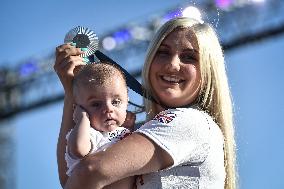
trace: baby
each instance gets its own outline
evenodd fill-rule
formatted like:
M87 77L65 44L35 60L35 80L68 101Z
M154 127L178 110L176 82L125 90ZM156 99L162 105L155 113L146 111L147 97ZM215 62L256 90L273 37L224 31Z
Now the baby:
M97 64L89 64L81 67L74 77L73 84L73 94L76 105L74 107L73 119L75 123L75 127L66 135L67 143L65 158L68 169L66 173L69 177L70 176L74 168L79 162L83 158L88 155L102 150L106 150L107 147L131 134L129 129L120 126L125 122L127 114L128 98L126 81L123 73L117 68L115 66L108 63L99 63ZM117 188L133 188L134 178L130 177L119 182ZM136 118L132 118L133 124Z

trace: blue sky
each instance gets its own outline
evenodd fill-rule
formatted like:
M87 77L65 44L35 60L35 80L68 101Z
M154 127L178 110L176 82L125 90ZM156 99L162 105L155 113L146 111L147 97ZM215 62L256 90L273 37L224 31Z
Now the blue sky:
M284 88L283 82L284 58L284 35L230 51L225 53L229 78L235 105L236 121L236 128L240 182L241 188L248 189L256 188L261 189L271 188L276 189L284 188L284 184L281 179L284 174L284 165L283 160L284 152L283 148L284 140L283 136L284 130L284 102L283 98ZM174 6L189 1L167 0L145 0L141 1L125 0L119 1L113 0L105 1L101 0L85 1L62 0L38 1L34 0L18 1L6 1L1 3L0 12L0 21L1 25L0 36L2 47L0 53L0 66L7 65L14 65L31 56L44 56L53 52L55 47L63 42L63 38L68 30L78 25L86 26L96 30L99 35L114 28L133 21L141 22L151 15L159 14ZM15 151L10 163L14 172L17 189L31 189L40 188L45 189L60 188L57 172L55 151L57 136L61 119L62 101L42 108L19 115L10 120L0 123L0 128L9 128L13 142Z

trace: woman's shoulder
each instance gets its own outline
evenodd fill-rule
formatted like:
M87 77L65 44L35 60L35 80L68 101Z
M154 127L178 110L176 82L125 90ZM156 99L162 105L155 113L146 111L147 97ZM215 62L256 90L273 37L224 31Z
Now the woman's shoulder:
M185 120L186 122L195 123L199 125L202 124L210 124L215 123L212 117L206 112L197 107L190 107L186 108L183 108L169 109L162 112L157 115L156 117L158 117L162 115L170 115L178 119Z
M152 118L152 119L137 126L135 127L138 128L143 127L147 125L152 125L154 124L155 126L160 125L169 126L173 125L177 125L184 126L190 124L191 126L198 125L205 125L215 123L211 117L204 111L198 108L194 107L190 107L186 108L181 108L169 109L162 111Z
M158 114L151 120L142 125L137 131L144 132L148 132L153 134L153 132L161 133L162 132L166 133L170 132L172 136L175 133L179 134L184 133L189 133L194 134L197 136L203 136L207 137L211 126L217 124L211 119L209 115L203 111L193 107L189 108L184 108L168 109L163 111Z
M150 126L157 127L169 127L171 131L175 131L184 132L184 133L189 132L198 136L206 138L211 134L216 131L218 133L220 129L218 125L209 114L197 107L189 107L187 108L183 108L169 109L162 112L161 112L154 117L153 120L148 123Z

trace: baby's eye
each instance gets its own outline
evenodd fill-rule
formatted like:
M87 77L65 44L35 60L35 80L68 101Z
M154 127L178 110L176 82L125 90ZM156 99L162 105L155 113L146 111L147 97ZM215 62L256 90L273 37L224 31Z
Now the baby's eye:
M92 107L96 107L95 108L100 106L100 103L98 102L92 102L91 105Z
M114 99L112 102L113 105L116 106L117 106L121 105L122 101L119 99Z

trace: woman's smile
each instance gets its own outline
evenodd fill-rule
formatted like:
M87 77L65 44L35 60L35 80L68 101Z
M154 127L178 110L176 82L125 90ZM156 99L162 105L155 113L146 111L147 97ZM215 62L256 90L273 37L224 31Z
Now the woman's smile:
M160 79L166 83L173 84L179 84L184 81L186 81L182 79L175 75L163 75L159 77L162 78Z

